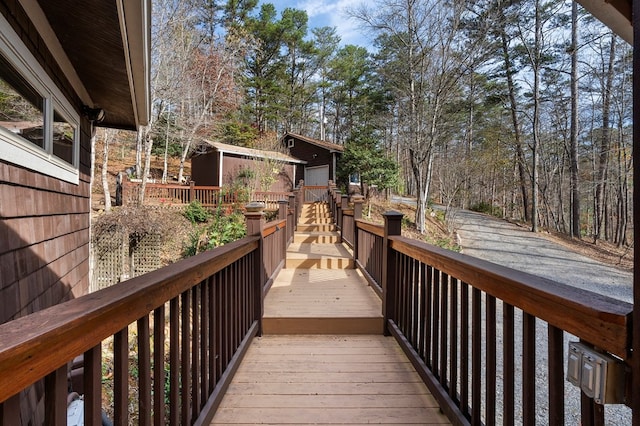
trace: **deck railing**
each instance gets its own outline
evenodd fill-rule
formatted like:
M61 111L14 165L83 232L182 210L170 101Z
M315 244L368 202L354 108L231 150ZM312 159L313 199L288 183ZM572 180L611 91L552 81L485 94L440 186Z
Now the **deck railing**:
M196 186L193 182L189 185L147 183L145 187L145 203L178 206L185 205L197 200L204 206L210 208L221 206L238 205L250 201L264 202L267 210L277 210L279 201L287 200L291 192L273 192L257 191L251 196L252 200L246 200L247 196L238 192L230 191L220 186ZM122 199L124 204L135 204L139 198L141 183L125 180L122 184Z
M581 411L580 421L584 424L604 424L604 407L578 391L569 395L565 393L566 340L572 335L589 345L614 356L629 370L632 305L610 298L497 265L400 236L402 214L388 213L385 226L377 226L356 219L355 262L382 293L386 332L395 336L448 417L457 424L536 424L542 421L552 425L565 424L565 399L574 398ZM549 414L537 418L537 412ZM536 329L546 327L546 334Z
M20 414L20 393L35 383L42 383L44 390L46 424L67 425L68 363L80 355L84 355L82 384L73 390L84 395L85 424L101 425L102 383L110 380L113 391L113 421L119 425L129 424L130 380L138 378L132 386L137 389L138 424L208 424L252 338L260 333L265 287L284 260L285 231L273 231L286 225L286 219L264 225L261 212L256 212L253 218L247 217L249 237L181 261L166 267L16 320L0 326L0 425L11 425ZM103 354L114 360L112 374L103 375ZM136 345L129 342L129 330L134 330ZM131 361L136 374L130 372Z

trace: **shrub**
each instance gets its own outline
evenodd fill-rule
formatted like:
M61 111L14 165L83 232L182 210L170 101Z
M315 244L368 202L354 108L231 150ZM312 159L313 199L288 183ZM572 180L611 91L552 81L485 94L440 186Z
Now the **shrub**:
M204 223L208 221L211 216L211 214L207 209L206 210L198 200L194 200L184 208L184 216L193 224L200 223Z
M219 209L214 216L210 224L202 227L194 227L192 231L189 235L188 241L183 251L184 257L189 257L204 251L210 250L216 247L238 240L246 235L246 227L243 214L239 211L231 212L223 212Z

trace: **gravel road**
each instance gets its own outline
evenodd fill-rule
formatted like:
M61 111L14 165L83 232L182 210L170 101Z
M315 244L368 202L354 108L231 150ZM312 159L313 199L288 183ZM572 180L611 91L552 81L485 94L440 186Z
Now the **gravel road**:
M570 251L562 246L530 232L525 228L481 214L468 211L457 211L454 216L464 253L476 257L506 266L628 302L632 303L632 274L598 262ZM546 327L544 322L537 320L537 362L540 367L536 373L538 382L536 394L537 407L536 424L548 424L546 385L547 345ZM565 420L567 425L579 424L580 420L579 395L577 390L566 381L565 392ZM628 408L618 405L607 405L605 409L605 422L609 425L622 425L631 424L631 413ZM515 329L521 329L521 316L517 315ZM569 340L578 340L573 336L566 335L565 340L565 348ZM520 383L516 383L516 395L521 394ZM501 370L501 355L499 350L498 369ZM516 419L518 420L520 407L516 407ZM502 315L499 311L497 317L500 321ZM566 350L565 352L565 371L566 369ZM497 383L500 383L500 371ZM501 402L501 394L497 402Z
M599 293L631 304L633 300L632 287L633 274L604 264L573 252L562 246L541 236L532 233L525 228L482 214L462 210L455 213L455 221L464 253L476 257L566 284Z

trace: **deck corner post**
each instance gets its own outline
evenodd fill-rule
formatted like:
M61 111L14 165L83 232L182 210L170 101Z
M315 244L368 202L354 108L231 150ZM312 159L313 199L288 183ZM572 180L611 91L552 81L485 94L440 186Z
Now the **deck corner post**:
M192 202L196 200L195 189L195 181L191 180L189 184L189 202Z
M289 202L286 200L279 200L278 203L278 208L279 206L278 213L278 218L279 220L286 219L287 217L288 212L287 211Z
M335 190L334 193L334 202L335 206L334 219L336 223L338 230L341 230L342 226L341 221L342 218L341 203L338 202L338 200L341 200L341 196L342 194L340 190Z
M254 317L258 322L258 336L262 336L262 319L264 310L263 289L266 282L266 273L264 265L264 239L262 236L262 230L265 224L264 213L264 204L252 202L246 205L246 210L245 215L247 227L247 236L260 236L258 249L255 258L255 262L253 266L253 276L255 296L254 299Z
M401 235L401 226L403 214L396 211L389 211L383 214L385 222L384 227L383 259L382 272L382 290L383 294L382 303L384 326L384 334L388 336L390 333L388 325L389 320L395 320L395 295L397 280L397 266L394 252L390 247L389 237Z
M351 197L354 204L354 214L353 237L353 258L355 263L358 258L358 231L357 220L362 218L362 214L364 199L365 198L359 195Z
M295 192L289 194L288 199L288 207L292 213L293 217L293 229L290 231L293 235L293 231L297 229L298 218L297 213L296 200L296 196Z

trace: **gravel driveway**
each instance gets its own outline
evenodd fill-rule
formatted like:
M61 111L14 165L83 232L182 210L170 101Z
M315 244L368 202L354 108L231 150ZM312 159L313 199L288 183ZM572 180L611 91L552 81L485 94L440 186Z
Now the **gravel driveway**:
M456 211L455 222L463 250L465 254L591 291L632 303L632 274L601 263L570 251L562 246L530 232L525 228L485 215L468 211ZM547 368L547 333L546 323L538 319L536 329L537 336L536 361L540 367L536 372L537 383L536 390L536 424L548 424L546 384ZM565 381L565 425L579 424L580 420L579 391L569 383ZM622 425L631 424L631 411L627 407L619 405L607 405L605 409L605 421L607 425ZM517 330L522 330L521 315L516 315L516 359L521 359L521 339ZM498 404L502 402L501 387L502 353L498 348L498 387L497 396ZM516 422L521 425L521 408L516 400ZM498 305L498 331L502 328L500 303ZM520 383L515 381L517 400L521 394ZM569 340L578 340L574 337L565 333L565 349ZM502 423L500 406L498 406L497 424ZM566 349L565 351L565 372L566 370ZM516 374L521 369L517 365ZM500 330L498 339L500 343Z
M541 236L532 233L525 228L483 214L461 210L455 213L455 221L464 253L469 255L576 287L588 290L631 303L633 302L632 285L633 274L601 263L573 252L560 245Z

